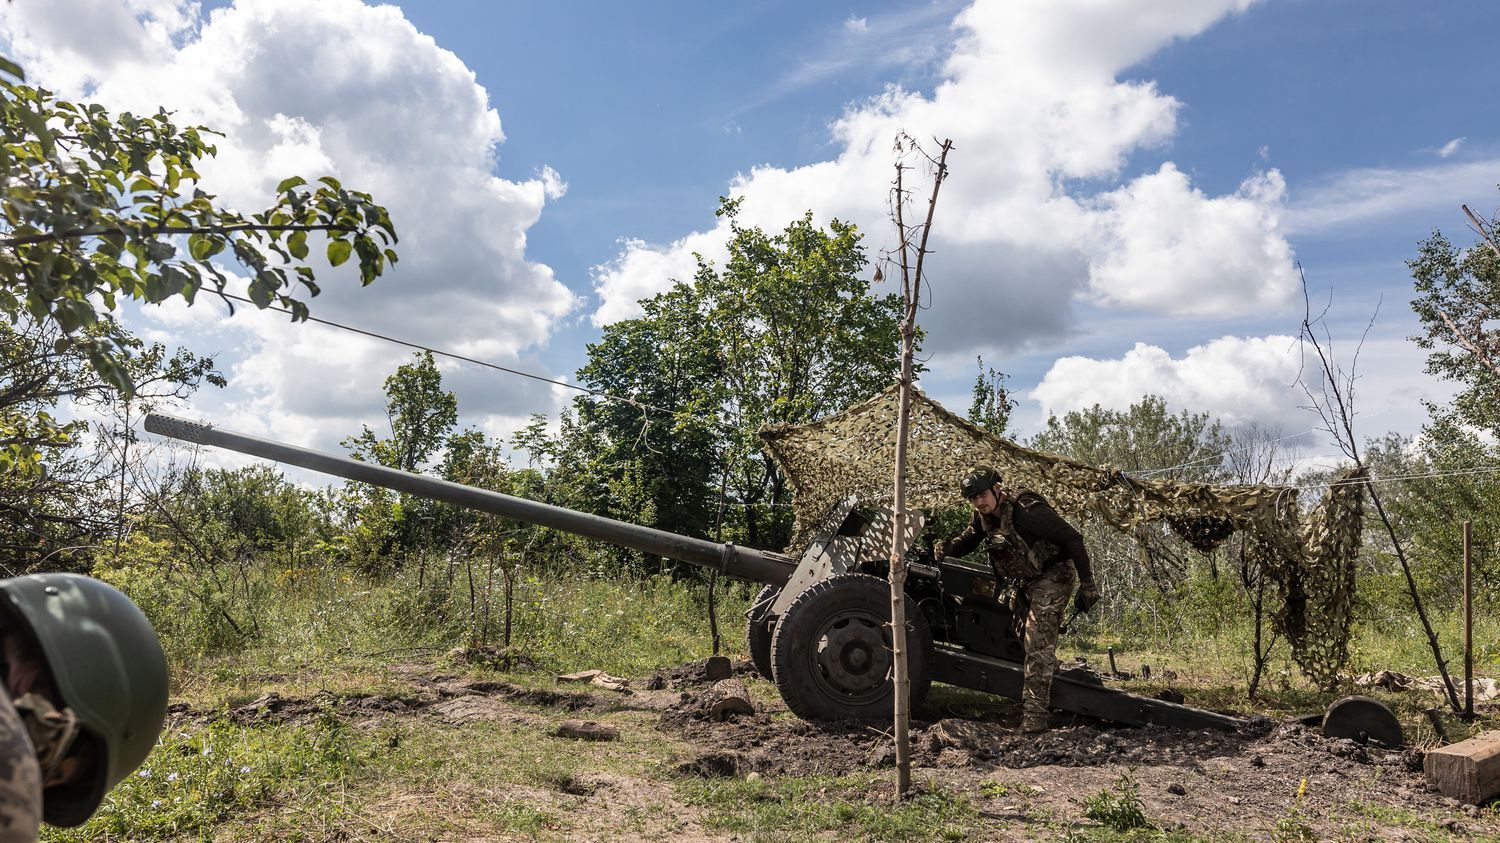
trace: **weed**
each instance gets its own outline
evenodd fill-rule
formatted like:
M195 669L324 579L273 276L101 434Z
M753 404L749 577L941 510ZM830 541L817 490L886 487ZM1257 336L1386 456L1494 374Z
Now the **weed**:
M1307 777L1302 777L1292 805L1285 816L1277 820L1274 827L1274 839L1280 843L1302 843L1302 841L1314 841L1318 839L1303 813L1302 804L1306 793L1308 782Z
M1144 813L1144 807L1132 770L1126 770L1120 774L1113 786L1113 791L1105 789L1084 800L1085 816L1117 832L1122 833L1151 826Z
M1032 797L1040 794L1042 789L1033 785L999 782L992 780L986 780L980 783L980 791L981 795L1000 798L1007 797Z

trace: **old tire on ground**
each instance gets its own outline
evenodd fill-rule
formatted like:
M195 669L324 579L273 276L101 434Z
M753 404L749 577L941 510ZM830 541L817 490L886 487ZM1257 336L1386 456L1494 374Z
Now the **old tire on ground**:
M766 585L756 597L746 615L746 640L752 662L758 674L769 681L774 681L771 658L772 639L777 619L770 614L770 610L781 590L777 585Z
M884 580L860 574L840 574L810 586L791 603L778 622L772 639L771 656L774 680L790 711L808 720L883 719L892 715L894 695L889 629L890 585ZM930 685L933 647L930 628L913 600L906 598L908 665L913 706L924 697Z

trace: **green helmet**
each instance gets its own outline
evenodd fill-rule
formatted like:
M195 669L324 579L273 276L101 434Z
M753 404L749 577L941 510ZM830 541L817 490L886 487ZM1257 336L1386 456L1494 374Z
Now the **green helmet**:
M46 789L42 816L48 824L67 827L81 824L93 813L109 790L141 764L156 743L165 717L168 694L168 678L165 658L157 636L144 614L122 592L99 580L75 574L52 573L0 580L0 604L30 632L44 657L62 706L73 709L82 733L95 743L101 760L91 779Z
M967 499L971 499L991 489L1001 482L1001 476L994 468L987 466L977 466L964 476L960 485L962 495Z

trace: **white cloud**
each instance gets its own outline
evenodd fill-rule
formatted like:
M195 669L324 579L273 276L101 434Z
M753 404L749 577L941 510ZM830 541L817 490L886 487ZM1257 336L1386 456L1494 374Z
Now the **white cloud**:
M1295 443L1333 450L1303 382L1323 402L1321 369L1316 358L1292 336L1223 337L1189 348L1177 358L1159 346L1138 342L1116 360L1073 356L1057 359L1028 396L1040 409L1040 419L1098 405L1122 411L1148 395L1162 396L1174 411L1206 412L1231 427L1252 423L1283 432ZM1424 402L1444 403L1452 398L1453 384L1434 380L1423 371L1425 352L1397 336L1382 338L1361 336L1362 326L1352 325L1353 334L1341 333L1324 339L1325 349L1344 372L1356 375L1353 391L1345 393L1355 413L1355 434L1362 440L1394 430L1413 431L1426 421ZM1395 317L1397 328L1404 328L1412 320L1404 315Z
M1292 430L1309 426L1310 416L1300 408L1307 400L1299 384L1302 360L1297 338L1287 336L1248 338L1226 336L1189 349L1176 360L1163 348L1139 342L1116 361L1074 356L1058 359L1028 397L1040 403L1044 416L1089 408L1097 404L1107 409L1124 410L1149 393L1163 397L1173 409L1207 412L1231 426L1252 422Z
M1185 175L1168 162L1160 170L1098 198L1102 224L1091 232L1099 238L1090 269L1090 285L1103 302L1139 306L1167 313L1211 315L1245 307L1273 306L1286 301L1298 285L1290 247L1278 232L1278 210L1285 195L1285 182L1275 170L1246 180L1235 195L1209 198L1191 186Z
M1217 21L1252 5L1253 0L1188 3L1148 0L1103 4L1086 0L980 0L956 16L957 39L930 96L895 87L851 107L830 127L836 153L830 160L796 168L758 167L733 179L729 192L746 197L739 220L745 224L778 229L810 208L821 223L834 216L859 224L871 253L892 243L886 196L893 173L892 141L901 129L924 141L947 136L956 141L933 232L933 309L924 315L929 351L1014 352L1069 330L1072 300L1083 294L1103 303L1191 314L1222 306L1259 306L1288 300L1291 252L1278 226L1284 186L1275 170L1250 176L1234 194L1209 197L1172 165L1136 178L1122 178L1132 154L1166 145L1176 131L1180 103L1148 82L1120 80L1120 74L1175 40L1196 35ZM691 252L718 257L729 230L723 222L664 245L627 240L618 258L596 269L597 323L636 314L635 298L665 289L669 279L692 269ZM1227 265L1210 260L1214 254L1232 257ZM1152 216L1164 210L1172 215L1168 223Z
M1441 210L1457 213L1460 204L1476 202L1476 196L1492 199L1496 173L1500 171L1500 159L1492 159L1445 164L1415 169L1363 168L1347 171L1292 197L1285 215L1287 230L1297 234L1318 234L1405 213Z
M1444 145L1438 152L1439 158L1447 158L1452 156L1462 147L1466 140L1466 137L1459 137L1451 140Z
M868 33L870 28L868 18L864 17L856 18L852 16L844 20L844 29L848 32L858 34Z
M0 33L31 75L71 96L86 95L114 110L154 111L158 104L177 111L179 124L202 123L223 132L217 158L203 162L204 187L229 206L253 212L269 204L276 182L289 175L336 175L348 187L367 191L388 207L400 237L400 263L366 290L348 268L320 270L322 293L311 305L318 316L441 348L481 344L495 362L513 365L542 343L578 302L548 267L526 258L527 233L547 203L567 191L562 175L546 167L524 182L497 177L501 119L463 61L414 28L395 6L367 6L357 0L240 0L203 17L198 4L166 0L67 1L48 4L5 4ZM169 309L158 315L186 344L234 359L232 392L201 398L205 405L276 421L283 434L301 439L349 431L352 418L381 419L381 382L411 352L317 327L288 325L284 316L243 312L226 323L222 308L204 295L192 316ZM461 397L461 409L491 414L553 409L551 394L499 376Z

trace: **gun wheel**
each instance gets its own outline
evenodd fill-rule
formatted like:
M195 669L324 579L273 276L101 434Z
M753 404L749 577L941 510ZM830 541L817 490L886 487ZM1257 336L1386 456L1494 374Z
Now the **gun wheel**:
M889 718L893 709L892 655L889 629L890 601L889 583L861 574L842 574L814 584L796 598L777 623L771 646L772 674L788 708L802 718L816 720ZM906 599L908 666L913 704L923 699L929 686L932 645L931 630L913 600Z
M771 655L772 641L777 619L770 610L781 591L780 587L773 585L766 585L755 598L750 609L746 614L746 640L752 662L758 674L768 681L774 681Z

